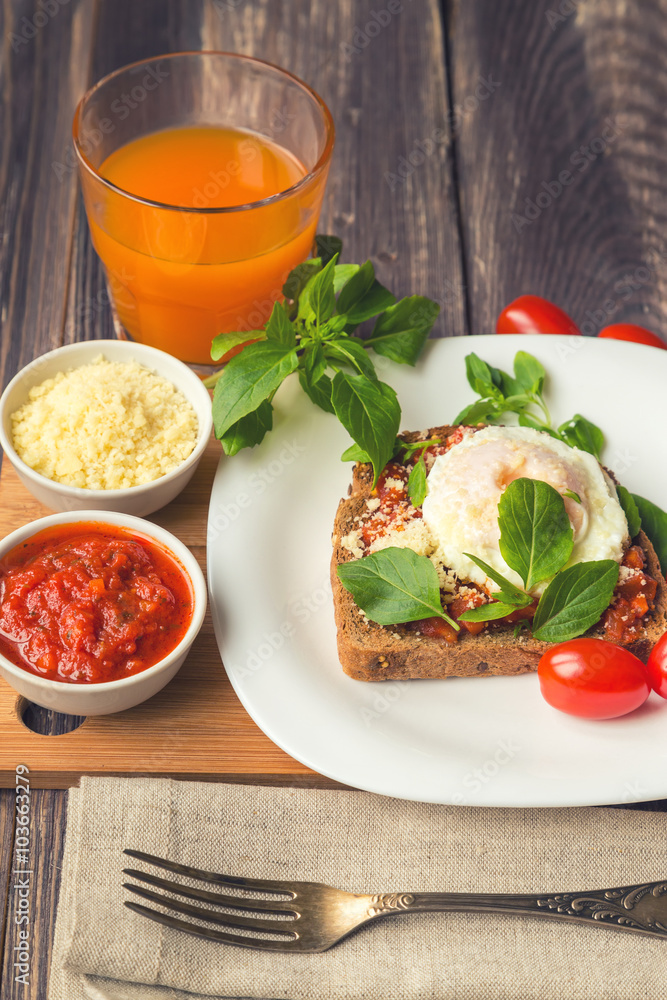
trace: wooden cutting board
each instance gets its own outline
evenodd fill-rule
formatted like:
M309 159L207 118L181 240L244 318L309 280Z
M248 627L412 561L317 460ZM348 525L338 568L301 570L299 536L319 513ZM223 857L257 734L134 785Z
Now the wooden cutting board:
M235 780L330 786L335 784L309 770L274 745L252 721L236 696L225 673L215 640L209 613L188 658L174 680L156 696L138 707L118 714L87 718L78 729L60 736L37 735L24 725L21 715L28 704L0 679L0 787L14 787L16 765L27 764L32 788L65 788L77 783L79 775L144 774L215 780ZM177 499L150 518L178 536L193 552L205 570L205 543L208 503L215 470L221 454L220 444L212 440L191 483ZM27 492L6 459L0 477L0 537L28 522L51 513Z

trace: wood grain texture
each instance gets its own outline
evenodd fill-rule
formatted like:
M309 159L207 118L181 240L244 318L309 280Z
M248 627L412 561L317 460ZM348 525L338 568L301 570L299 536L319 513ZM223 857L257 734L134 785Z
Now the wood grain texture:
M73 0L52 16L36 17L36 4L27 0L4 0L0 5L0 36L2 48L0 63L0 222L0 376L3 385L22 366L37 355L60 345L67 289L77 180L75 171L67 166L65 158L70 147L71 121L76 103L87 86L95 4L89 0Z
M446 5L454 108L466 108L455 140L473 333L493 333L498 311L517 295L529 292L548 297L567 310L586 333L593 334L612 321L638 322L667 336L667 259L665 237L667 205L667 151L664 110L667 93L667 67L661 56L667 39L667 0L655 0L639 5L616 1L581 0L565 6L554 0L539 0L528 7L508 0L453 1ZM475 92L480 78L499 82L493 94L475 106ZM558 176L569 171L570 182L562 184ZM574 10L568 17L558 13L561 7Z
M7 922L3 932L4 949L2 975L2 1000L46 1000L47 985L60 880L60 867L64 844L67 797L65 793L46 790L32 790L30 794L30 875L10 875L9 885ZM29 961L28 985L16 981L17 970L13 968L18 956L14 949L28 945ZM27 881L28 923L17 925L15 919L18 897L18 881ZM4 792L3 796L13 808L14 792ZM28 930L27 941L18 937L21 930Z

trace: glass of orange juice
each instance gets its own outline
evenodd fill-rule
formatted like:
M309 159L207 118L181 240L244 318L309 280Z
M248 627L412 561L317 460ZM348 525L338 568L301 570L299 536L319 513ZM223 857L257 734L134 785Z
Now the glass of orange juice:
M289 271L311 253L334 141L333 118L323 101L309 86L285 70L251 57L219 52L176 53L136 63L111 73L85 94L76 109L73 132L86 211L94 246L104 265L116 317L131 339L160 348L192 364L211 364L210 343L219 332L257 330L266 322Z

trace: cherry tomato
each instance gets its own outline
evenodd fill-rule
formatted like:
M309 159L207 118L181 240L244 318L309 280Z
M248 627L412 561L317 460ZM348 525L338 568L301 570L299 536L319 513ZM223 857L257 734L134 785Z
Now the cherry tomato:
M497 319L496 334L550 334L581 335L581 332L571 318L560 308L546 299L533 295L522 295L504 308Z
M551 706L569 714L590 719L612 718L629 713L644 703L650 693L647 670L641 660L624 648L598 638L577 638L551 647L543 655L537 668L542 695Z
M601 338L618 339L652 346L667 350L667 344L657 335L638 325L622 323L613 324L602 329L598 335Z
M667 698L667 631L657 643L652 650L647 663L647 671L650 684L653 690L663 698Z

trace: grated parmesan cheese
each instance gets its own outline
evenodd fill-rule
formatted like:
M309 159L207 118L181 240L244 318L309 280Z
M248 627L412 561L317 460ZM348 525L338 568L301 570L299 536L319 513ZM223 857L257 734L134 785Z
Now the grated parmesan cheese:
M364 553L360 530L353 530L341 539L341 546L353 555L354 558L361 558Z
M185 461L196 445L197 419L194 411L182 392L167 380L134 361L128 363L110 362L101 356L91 363L58 374L30 390L28 402L11 415L13 444L21 459L35 471L56 482L87 489L120 489L151 482L175 469Z
M370 552L375 552L390 547L411 548L419 555L430 555L434 547L432 537L427 527L421 518L416 518L404 523L399 529L395 529L375 539L370 546Z

